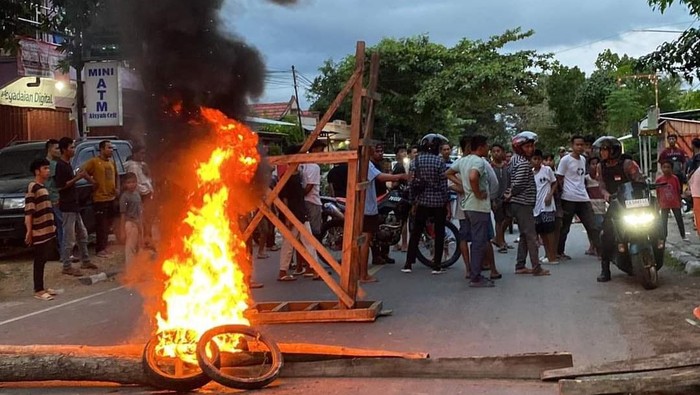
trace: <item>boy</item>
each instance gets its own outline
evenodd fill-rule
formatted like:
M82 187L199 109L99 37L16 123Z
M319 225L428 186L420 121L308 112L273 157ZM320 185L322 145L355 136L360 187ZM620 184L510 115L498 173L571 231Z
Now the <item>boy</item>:
M657 187L657 193L659 204L661 211L661 219L664 229L664 235L668 236L668 220L669 210L672 210L678 226L680 234L684 241L689 241L685 231L681 210L680 182L676 175L674 175L673 168L673 163L669 160L663 160L661 164L662 175L656 179L656 184L664 184Z
M137 190L138 180L136 174L132 172L127 172L124 177L124 185L125 189L121 194L119 202L121 217L121 226L124 232L125 244L125 261L128 266L131 263L138 252L143 209L142 206L141 196Z
M531 160L533 168L533 172L537 190L536 201L533 211L533 215L535 216L536 232L542 239L545 251L545 257L541 258L541 263L558 264L556 253L556 248L553 242L552 234L555 228L556 212L556 206L554 200L554 193L556 192L557 180L555 174L549 166L542 166L543 160L542 150L536 149Z
M35 298L44 301L52 300L56 292L51 289L44 289L44 273L45 265L55 246L56 229L53 212L48 190L44 185L50 176L50 162L45 158L33 160L30 166L30 171L34 174L35 178L28 186L25 198L25 226L27 231L25 238L26 244L33 247L34 251L33 277Z

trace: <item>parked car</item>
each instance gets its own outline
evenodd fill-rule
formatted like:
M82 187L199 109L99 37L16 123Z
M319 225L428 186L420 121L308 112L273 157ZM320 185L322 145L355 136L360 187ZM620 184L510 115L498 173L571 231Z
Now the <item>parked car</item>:
M21 242L24 238L26 232L24 224L24 198L28 184L34 178L29 169L32 161L37 158L46 157L45 141L22 141L0 149L0 242ZM93 232L95 227L94 215L92 209L92 185L83 179L76 184L83 219L89 232ZM101 136L82 140L76 140L76 152L71 164L76 171L89 159L99 154L99 142L106 138ZM128 140L110 139L114 147L113 158L120 176L125 175L124 163L132 154L132 145Z

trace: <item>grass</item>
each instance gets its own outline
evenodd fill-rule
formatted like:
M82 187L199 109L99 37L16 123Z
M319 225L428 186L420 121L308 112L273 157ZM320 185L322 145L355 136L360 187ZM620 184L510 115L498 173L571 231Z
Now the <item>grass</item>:
M685 265L679 261L679 260L674 257L666 250L665 252L664 250L664 266L671 268L672 268L677 271L684 271L685 269Z

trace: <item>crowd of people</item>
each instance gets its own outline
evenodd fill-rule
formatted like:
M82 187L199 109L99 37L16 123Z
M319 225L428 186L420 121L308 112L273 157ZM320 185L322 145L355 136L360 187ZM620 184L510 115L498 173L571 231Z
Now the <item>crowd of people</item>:
M79 277L84 275L83 270L97 270L98 266L91 260L88 248L88 235L77 186L81 180L86 180L90 185L96 237L95 258L110 258L114 255L108 250L108 237L112 229L117 211L121 219L115 233L123 239L127 264L132 262L139 248L149 246L151 238L153 185L148 168L145 162L145 147L134 147L132 156L124 165L126 172L121 182L114 159L112 143L108 140L99 141L99 154L83 163L76 172L71 163L75 153L75 140L65 136L59 140L51 139L46 142L46 157L34 160L29 167L35 178L28 184L25 200L25 223L26 231L25 242L34 248L34 260L33 275L35 298L42 300L52 300L58 292L44 285L44 270L46 262L57 254L62 264L62 274ZM76 246L79 256L73 256ZM80 267L75 267L72 263L80 263Z
M387 250L372 245L373 234L378 231L377 199L390 188L406 190L412 205L410 227L403 227L401 240L393 249L407 252L401 272L412 273L417 256L419 240L429 220L433 224L435 246L441 246L445 239L445 224L449 221L459 222L458 243L471 287L493 287L501 275L495 264L494 252L505 254L517 247L513 272L523 275L546 276L551 274L542 264L555 265L572 259L567 250L569 235L573 221L580 222L585 229L589 244L584 254L598 257L601 263L599 282L611 281L610 266L616 252L614 220L618 207L611 197L620 185L627 182L646 182L638 164L623 152L621 142L614 137L571 136L569 149L561 147L556 155L545 153L536 148L537 134L525 130L512 138L510 151L500 144L493 144L483 135L464 136L459 143L462 156L453 161L453 146L440 134L428 134L414 147L396 147L396 162L390 171L382 172L384 144L373 146L367 177L370 183L366 193L363 228L365 239L360 258L360 282L378 281L368 273L370 251L373 265L394 263ZM663 228L659 234L660 240L666 236L668 214L674 213L682 239L688 240L681 216L682 194L691 195L696 202L700 201L700 176L694 171L700 164L700 140L692 141L696 151L692 160L675 146L676 136L668 136L668 147L659 154L660 175L656 181L658 201ZM347 163L332 168L327 175L331 196L344 197L347 183ZM442 274L443 249L435 247L432 256L432 274ZM289 251L280 264L280 281L294 280L294 276L287 271L291 255ZM295 182L305 186L296 193L309 195L314 188L307 185L319 181L316 175L312 178L301 178ZM519 235L514 248L505 241L506 230L517 223ZM683 193L682 187L687 179L690 187ZM488 277L481 274L485 270L491 271Z

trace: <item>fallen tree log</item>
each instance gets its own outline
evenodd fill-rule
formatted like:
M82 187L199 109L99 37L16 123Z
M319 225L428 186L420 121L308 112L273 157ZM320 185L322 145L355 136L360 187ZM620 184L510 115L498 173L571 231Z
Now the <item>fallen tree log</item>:
M349 349L337 350L341 355L336 355L334 360L328 360L333 346L322 346L323 354L304 354L284 353L285 362L280 377L420 377L464 379L469 378L495 378L538 379L543 370L572 366L571 354L556 353L550 354L528 354L508 356L428 359L409 359L397 357L377 357L381 350L365 350L370 357L363 357L358 355L348 356L350 350L356 355L360 349ZM141 361L142 348L134 345L111 347L59 346L0 346L0 382L53 381L77 381L110 382L125 384L150 385L143 372ZM233 366L249 366L260 361L260 350L232 354L222 353L222 367ZM306 362L289 362L295 358ZM302 348L297 346L293 347L298 351ZM397 355L401 353L386 352Z

